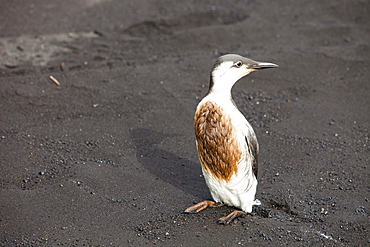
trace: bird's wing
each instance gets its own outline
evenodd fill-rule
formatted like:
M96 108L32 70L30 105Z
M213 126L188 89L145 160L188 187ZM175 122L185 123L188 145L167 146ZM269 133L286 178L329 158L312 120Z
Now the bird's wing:
M245 139L248 149L249 152L252 157L252 170L256 178L257 178L258 170L258 155L259 149L257 139L254 133L249 130L248 132L250 133L246 134Z

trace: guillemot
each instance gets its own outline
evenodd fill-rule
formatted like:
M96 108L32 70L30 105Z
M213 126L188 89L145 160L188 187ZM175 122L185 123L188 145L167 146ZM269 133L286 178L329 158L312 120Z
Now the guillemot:
M204 177L209 188L214 201L206 200L186 209L185 213L196 213L208 207L217 207L225 204L242 210L235 210L228 215L219 219L218 222L222 224L228 224L236 218L246 213L252 213L252 205L260 205L260 201L255 198L257 183L258 161L259 145L254 131L249 123L238 109L232 98L231 89L238 80L253 71L262 69L279 67L275 63L259 62L234 54L228 54L218 58L212 68L210 82L209 90L207 94L198 105L194 117L194 127L196 139L196 145Z

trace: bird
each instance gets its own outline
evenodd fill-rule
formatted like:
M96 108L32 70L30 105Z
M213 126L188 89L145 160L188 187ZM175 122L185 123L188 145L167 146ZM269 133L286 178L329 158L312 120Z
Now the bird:
M223 205L227 205L235 208L235 210L226 216L218 219L218 223L225 225L231 223L234 219L252 211L252 206L261 204L259 200L255 198L257 187L258 160L259 146L254 130L250 124L238 109L232 97L232 89L237 81L252 72L258 70L279 67L276 64L267 62L258 62L248 58L235 54L226 54L217 59L211 71L209 89L206 95L197 106L194 118L194 128L196 140L196 146L204 178L212 196L213 200L206 200L187 208L184 213L197 213L208 207L218 207Z

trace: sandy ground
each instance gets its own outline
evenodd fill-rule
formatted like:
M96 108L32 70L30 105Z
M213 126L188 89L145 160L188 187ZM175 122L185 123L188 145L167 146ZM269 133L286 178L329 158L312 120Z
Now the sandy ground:
M369 206L370 38L370 4L368 0L337 1L155 1L88 0L74 1L17 1L0 2L0 145L1 149L0 212L0 240L3 246L140 246L144 244L168 246L369 246ZM193 115L197 104L207 91L210 70L216 58L224 53L236 53L261 61L273 62L279 65L278 69L256 72L241 80L233 89L235 102L256 131L260 144L259 186L257 196L262 202L253 212L227 226L216 224L217 219L234 210L229 207L208 209L194 215L182 214L185 208L210 197L202 175L196 152L193 130ZM51 75L59 82L60 86L51 80Z

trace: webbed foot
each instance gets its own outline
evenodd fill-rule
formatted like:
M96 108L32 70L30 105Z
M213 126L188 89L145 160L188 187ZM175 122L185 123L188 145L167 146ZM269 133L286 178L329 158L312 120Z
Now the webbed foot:
M203 210L208 207L218 207L224 205L221 203L217 203L213 201L207 200L206 200L187 208L184 212L187 213L197 213Z
M218 219L218 223L221 224L227 225L227 224L231 223L234 219L239 217L247 213L244 212L239 210L235 210L228 215L224 217L220 217L222 218Z

